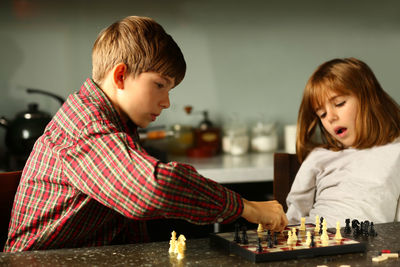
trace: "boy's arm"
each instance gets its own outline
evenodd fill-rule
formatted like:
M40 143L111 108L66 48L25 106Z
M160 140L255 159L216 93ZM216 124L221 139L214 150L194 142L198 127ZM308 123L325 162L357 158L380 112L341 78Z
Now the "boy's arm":
M102 204L115 210L127 217L134 219L173 218L185 219L193 223L206 224L217 222L230 222L241 216L243 209L243 203L241 197L236 193L211 180L203 177L191 166L174 162L164 164L135 148L135 142L123 133L99 133L101 129L92 129L88 126L89 132L97 132L97 134L88 134L86 138L82 138L75 147L64 152L63 161L65 174L73 185L85 194L95 199ZM91 127L103 127L97 124Z

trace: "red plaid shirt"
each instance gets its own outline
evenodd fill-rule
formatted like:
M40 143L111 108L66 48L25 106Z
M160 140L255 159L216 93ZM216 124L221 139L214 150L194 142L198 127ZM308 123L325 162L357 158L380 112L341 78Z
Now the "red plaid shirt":
M8 239L4 251L12 251L106 245L115 242L140 242L148 239L144 220L160 218L180 218L196 224L208 224L216 222L230 222L241 216L243 204L240 196L215 182L202 176L191 166L175 162L163 163L147 154L140 146L136 126L131 123L125 125L108 99L92 80L88 79L77 93L71 95L46 128L43 135L38 139L24 169L15 199L9 229Z

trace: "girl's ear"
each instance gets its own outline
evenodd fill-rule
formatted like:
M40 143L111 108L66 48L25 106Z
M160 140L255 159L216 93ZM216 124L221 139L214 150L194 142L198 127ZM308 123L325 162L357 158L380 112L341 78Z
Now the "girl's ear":
M116 65L113 70L113 82L119 90L120 89L124 89L124 80L126 73L127 68L125 64L124 63L120 63Z

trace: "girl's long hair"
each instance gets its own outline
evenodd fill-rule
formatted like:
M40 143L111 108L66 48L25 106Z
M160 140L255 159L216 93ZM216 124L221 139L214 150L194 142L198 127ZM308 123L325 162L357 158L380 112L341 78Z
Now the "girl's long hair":
M307 82L300 107L298 116L296 148L296 152L301 163L313 149L317 147L323 147L335 151L344 149L343 145L330 135L323 127L316 113L317 108L323 105L329 94L334 93L341 95L354 95L358 100L358 111L356 117L356 136L355 141L352 147L360 149L386 144L391 142L400 136L400 107L382 88L371 69L363 62L355 58L346 58L342 59L334 59L320 65Z

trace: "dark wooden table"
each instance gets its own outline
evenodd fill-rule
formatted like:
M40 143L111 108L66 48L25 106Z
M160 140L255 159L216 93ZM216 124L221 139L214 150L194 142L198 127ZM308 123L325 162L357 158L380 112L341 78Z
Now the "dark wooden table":
M372 257L377 256L382 249L386 249L397 252L400 250L400 222L395 223L379 224L375 226L379 236L367 238L361 238L356 239L366 243L367 249L365 253L344 254L340 255L274 262L254 263L248 261L235 255L229 255L222 250L212 247L208 238L194 239L190 239L186 241L187 248L184 259L180 261L170 257L168 253L169 245L167 241L142 244L121 245L90 248L66 249L39 251L35 251L12 253L0 253L0 266L107 266L224 266L314 266L320 265L333 266L349 265L353 267L358 266L372 266L376 267L391 266L400 266L400 259L389 259L384 262L378 263L372 262Z

